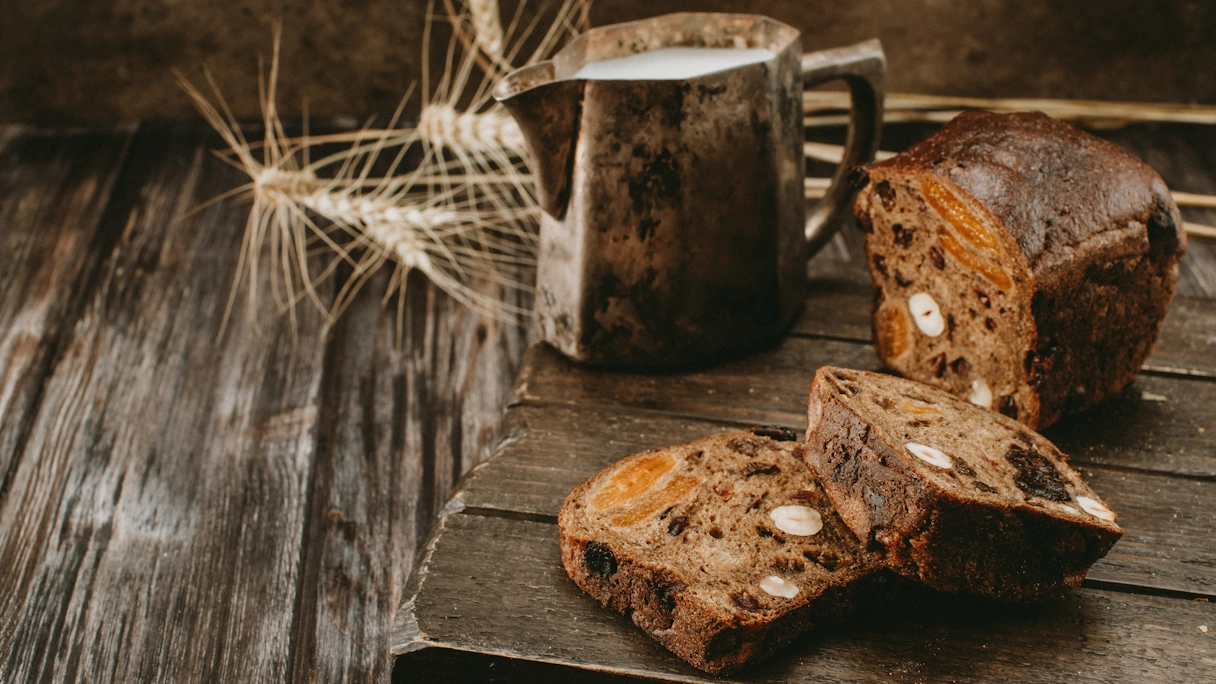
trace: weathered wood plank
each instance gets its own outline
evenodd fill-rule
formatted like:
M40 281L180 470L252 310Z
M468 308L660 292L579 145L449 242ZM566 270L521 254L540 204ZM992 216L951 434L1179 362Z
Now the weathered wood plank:
M446 510L484 511L494 515L523 514L533 520L554 521L567 494L595 472L630 454L738 428L727 424L624 411L523 406L512 409L504 421L507 445L492 459L478 468L456 493ZM1216 597L1216 550L1211 543L1209 530L1216 529L1216 481L1183 478L1097 466L1082 466L1082 475L1118 513L1126 535L1091 571L1090 579L1164 591Z
M1209 380L1141 375L1125 392L1084 413L1066 417L1043 432L1077 463L1112 466L1211 479L1216 477L1216 429L1216 384Z
M802 422L807 392L816 369L825 364L868 370L879 370L877 357L868 345L824 339L788 338L775 347L738 360L702 370L679 374L643 374L594 369L577 366L546 345L534 345L519 377L513 401L519 403L583 406L614 406L663 411L670 414L717 419L745 424L774 423L797 426Z
M873 370L879 365L869 345L814 338L788 338L776 349L704 371L666 376L629 374L577 367L546 346L534 347L519 378L514 401L521 404L655 410L666 414L719 420L739 425L776 424L805 430L805 396L816 369L825 364ZM1140 376L1123 394L1079 416L1069 417L1045 432L1080 463L1090 463L1202 477L1216 477L1216 413L1209 408L1216 404L1216 384L1208 380L1148 375Z
M51 132L0 126L0 492L6 491L14 459L28 433L45 376L62 348L62 338L73 327L103 261L117 239L116 231L99 232L100 220L126 153L134 127L68 132Z
M331 334L327 348L320 437L310 489L312 493L304 563L299 623L294 633L295 657L290 681L388 681L392 662L385 655L393 613L402 600L403 584L439 510L460 475L490 451L490 430L499 418L528 343L528 330L471 313L418 276L407 286L402 339L398 345L396 302L381 306L387 276L372 281Z
M0 620L3 630L0 681L145 681L149 680L270 681L286 679L294 618L323 347L320 316L302 308L296 345L285 318L272 317L270 297L263 298L262 333L256 332L239 306L224 338L216 340L241 239L246 207L218 204L183 219L181 213L240 183L239 174L209 154L216 141L180 127L153 126L139 130L100 230L120 235L49 379L0 508Z
M912 589L892 605L855 615L841 624L804 637L766 663L743 671L736 680L763 682L811 681L850 682L990 681L1057 682L1063 677L1076 682L1209 681L1216 677L1216 661L1211 655L1216 604L1081 588L1055 605L1031 607L1007 606ZM595 672L652 677L664 681L714 681L671 656L623 617L603 609L568 580L558 558L556 527L542 523L458 514L444 517L424 564L407 588L407 601L397 617L391 651L397 656L394 678L403 681L462 681L473 673L491 671L486 662L467 658L446 660L433 652L455 649L502 658L497 662L562 662L573 666L561 675L567 681Z
M1142 367L1150 371L1216 378L1216 300L1176 295L1163 322L1160 335L1153 352Z

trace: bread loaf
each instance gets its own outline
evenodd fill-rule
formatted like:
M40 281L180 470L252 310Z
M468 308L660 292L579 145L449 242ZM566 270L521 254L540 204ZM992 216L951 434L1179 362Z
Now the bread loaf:
M803 631L844 611L850 603L850 587L879 568L878 557L863 550L854 534L843 524L803 461L803 447L794 432L781 428L757 428L630 456L592 477L569 495L559 515L562 562L574 583L603 604L632 617L633 622L685 661L710 673L725 673L768 654Z
M1122 534L1114 514L1068 465L1065 456L1046 439L1014 420L963 401L947 393L910 380L870 372L824 367L816 373L808 402L807 462L846 524L872 548L885 553L887 567L938 589L978 594L1009 601L1038 601L1080 584L1091 564L1106 553Z
M1180 215L1162 179L1147 164L1121 148L1038 113L1004 115L970 111L958 116L932 137L889 160L871 166L855 207L875 285L873 326L877 349L884 363L900 374L947 390L1040 430L1063 414L1084 410L1129 384L1149 354L1174 290L1185 242Z

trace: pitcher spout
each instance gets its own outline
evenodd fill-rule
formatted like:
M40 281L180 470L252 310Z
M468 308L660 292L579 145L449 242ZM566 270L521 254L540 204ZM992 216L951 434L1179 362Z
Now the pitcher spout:
M563 217L569 196L575 149L581 112L584 80L557 80L553 62L547 61L525 67L508 74L494 91L494 97L506 107L518 124L532 157L530 165L535 176L539 204L545 212L558 219Z

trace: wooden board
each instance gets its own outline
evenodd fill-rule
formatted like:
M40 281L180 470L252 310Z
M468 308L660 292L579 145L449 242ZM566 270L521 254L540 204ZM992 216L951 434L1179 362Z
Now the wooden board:
M491 425L499 416L528 343L528 331L471 314L421 278L409 280L400 344L395 307L381 306L388 274L369 285L337 327L327 331L317 310L301 305L295 329L267 295L252 316L241 299L223 337L217 337L238 260L248 205L229 200L193 210L248 180L210 153L220 141L202 126L163 124L72 132L0 127L0 681L389 681L388 634L413 558L458 478L487 451ZM258 284L268 293L268 272Z
M816 367L829 364L876 370L879 365L870 343L870 288L857 233L844 232L809 266L810 294L788 338L768 349L714 367L677 374L647 374L580 368L543 344L530 349L502 426L496 455L467 476L447 505L395 619L393 647L396 681L614 681L618 678L667 681L713 681L669 654L630 623L581 594L560 568L555 517L567 493L593 473L630 453L761 423L804 429L805 394ZM1134 682L1213 681L1216 676L1216 536L1216 304L1205 289L1209 244L1194 240L1178 295L1142 374L1125 392L1092 411L1060 421L1046 432L1067 452L1089 483L1118 511L1126 535L1090 572L1082 588L1056 606L1013 607L910 588L887 608L854 615L837 626L807 636L769 662L737 674L738 681L931 681L970 680Z
M805 636L772 660L739 673L733 680L757 682L987 681L1056 682L1066 673L1069 682L1202 682L1216 677L1212 630L1216 632L1216 604L1083 588L1056 605L1033 608L1009 606L913 590L886 607L863 612L820 632ZM561 663L570 666L559 674L563 681L576 681L596 673L628 675L663 681L717 682L675 658L620 615L603 609L570 582L560 565L554 524L479 515L454 514L444 517L396 620L392 648L397 657L395 679L420 682L473 681L506 660L530 676L542 671L517 664ZM444 658L452 651L462 651L460 658Z
M389 638L394 612L414 590L405 584L442 509L445 535L462 519L518 544L551 545L553 510L571 484L612 459L639 449L760 421L799 427L805 381L755 382L766 374L808 373L820 361L869 365L868 280L858 258L856 233L847 232L812 264L813 293L788 342L750 358L684 377L644 378L584 373L526 354L530 332L468 313L420 277L411 277L403 304L403 340L396 340L396 300L382 307L386 276L372 282L333 329L305 306L295 331L267 297L252 324L241 300L224 337L216 337L237 260L248 205L232 198L189 212L248 179L210 154L220 140L199 124L142 124L84 131L0 126L0 681L388 681L393 672ZM1211 297L1216 296L1216 241L1193 240L1161 343L1132 391L1098 411L1052 428L1096 486L1117 499L1130 534L1098 568L1052 644L1081 653L1051 654L1083 679L1179 678L1178 655L1190 648L1192 671L1211 680L1211 642L1197 639L1212 590L1211 536L1213 337ZM826 680L991 678L957 651L930 658L952 638L983 652L982 634L1014 641L999 657L1013 675L1052 680L1030 645L1040 632L1015 630L1034 615L998 613L999 625L921 602L903 610L937 616L928 637L887 650L882 640L907 629L907 620L880 631L857 623L807 641L807 651L756 675L774 678L809 659L830 667L813 671ZM424 682L440 671L459 681L594 678L594 666L683 677L688 671L623 622L574 594L565 608L620 632L601 643L621 652L630 643L655 660L560 639L542 629L529 636L513 618L483 627L516 637L502 652L429 626L438 639L399 663L398 676ZM1169 126L1111 132L1152 159L1177 189L1216 193L1210 150L1216 136L1207 128ZM536 604L570 589L557 574L542 582L518 574L554 572L553 558L537 552L534 565L505 564L493 591ZM521 388L499 437L493 429L526 362L531 383ZM460 496L444 508L463 473L501 447L502 455L460 483ZM930 128L891 127L890 139L904 145ZM1126 629L1111 637L1111 624L1091 624L1109 608ZM1188 219L1216 225L1216 211L1187 210ZM442 611L445 624L485 613ZM960 621L981 634L955 634L948 621ZM864 658L869 669L849 671L850 658ZM459 561L467 576L484 569ZM430 573L459 583L460 574Z

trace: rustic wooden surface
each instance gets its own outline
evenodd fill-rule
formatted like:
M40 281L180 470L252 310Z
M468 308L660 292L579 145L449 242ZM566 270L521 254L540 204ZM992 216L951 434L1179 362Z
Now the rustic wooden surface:
M650 375L579 368L543 344L530 350L502 425L497 454L468 475L441 513L441 520L411 581L394 630L395 678L401 681L528 680L606 681L614 677L669 681L714 681L667 653L624 618L603 609L568 581L558 559L556 517L564 496L593 473L628 454L757 423L804 429L806 389L816 367L829 364L876 370L879 364L870 344L869 282L856 233L845 233L811 266L808 302L788 337L772 348L710 368L677 374ZM1071 455L1074 465L1119 513L1125 536L1090 572L1083 587L1058 604L1038 608L1006 606L903 586L896 603L861 612L839 625L808 636L772 660L735 675L740 681L970 681L1201 682L1216 679L1216 513L1216 291L1212 289L1211 244L1196 240L1182 270L1179 294L1165 323L1161 341L1133 386L1101 407L1055 424L1046 433ZM1156 162L1173 185L1211 192L1212 178L1195 170L1216 167L1207 156L1216 146L1207 129L1187 131L1189 142L1149 129L1125 129L1108 135ZM1187 212L1191 221L1211 221L1204 212Z
M468 313L416 276L407 287L403 341L395 344L396 306L380 307L386 277L374 282L333 329L302 307L296 334L266 299L253 324L240 303L222 339L216 337L236 265L246 206L227 201L190 211L245 179L208 153L220 143L201 126L133 125L88 131L0 127L0 681L389 681L394 675L392 621L397 614L397 651L409 644L408 615L436 641L398 661L396 675L405 681L573 678L563 662L610 663L617 672L696 680L697 674L573 589L555 564L553 518L564 493L596 469L628 453L760 421L800 427L802 395L814 366L826 362L875 367L865 310L869 291L851 233L815 261L806 309L787 341L751 357L683 376L645 377L577 370L543 348L529 350L529 332ZM909 594L887 614L848 623L829 639L806 639L798 652L744 674L770 682L821 668L824 678L910 681L1005 676L1028 681L1058 681L1066 670L1077 680L1212 679L1216 616L1206 598L1215 598L1216 436L1216 252L1211 241L1194 240L1162 342L1133 389L1100 410L1062 423L1050 432L1122 514L1128 534L1068 602L1045 613ZM1216 133L1200 127L1136 127L1107 134L1148 157L1179 190L1216 193ZM892 144L907 144L927 128L891 129ZM1190 219L1216 225L1216 212L1186 212ZM450 500L462 474L480 464Z
M255 331L240 305L222 340L216 338L234 273L247 207L228 201L182 217L207 200L242 183L239 174L209 154L220 142L200 127L150 126L79 132L0 129L0 504L0 681L388 681L388 630L415 554L454 483L483 453L490 425L500 414L528 341L526 331L471 315L418 277L408 283L403 345L395 346L396 312L381 309L384 279L366 291L338 326L326 332L317 313L301 307L296 341L267 298Z

